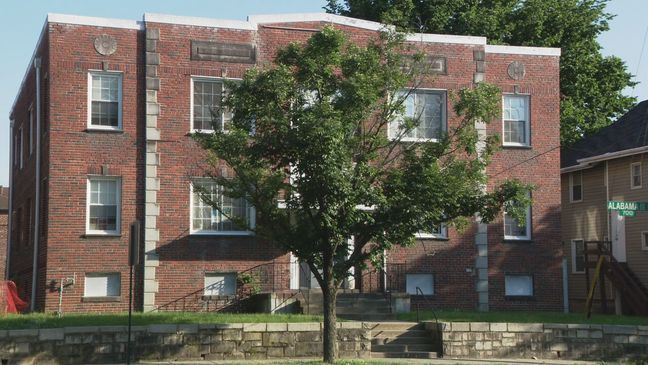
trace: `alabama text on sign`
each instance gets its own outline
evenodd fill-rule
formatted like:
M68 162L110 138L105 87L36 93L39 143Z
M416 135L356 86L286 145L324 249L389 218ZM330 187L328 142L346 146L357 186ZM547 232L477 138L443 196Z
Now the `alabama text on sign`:
M636 202L614 201L608 201L608 210L618 211L620 216L633 217L635 216L637 211L648 211L648 202Z

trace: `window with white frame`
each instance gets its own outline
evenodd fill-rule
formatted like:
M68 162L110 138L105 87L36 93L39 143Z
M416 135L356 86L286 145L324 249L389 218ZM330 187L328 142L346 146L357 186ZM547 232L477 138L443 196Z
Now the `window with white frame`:
M585 247L584 240L580 239L575 239L571 241L571 251L572 273L585 273Z
M505 295L512 297L529 297L534 295L533 284L533 277L530 275L505 275Z
M194 131L213 131L215 128L221 131L225 131L232 118L232 113L221 105L226 93L225 85L222 79L206 78L202 78L196 77L191 79L191 129Z
M637 189L642 187L642 166L641 162L631 163L631 188L633 189Z
M648 250L648 231L642 231L641 234L641 246L642 250Z
M421 293L424 295L434 295L434 274L406 274L406 290L408 294L413 295L421 295Z
M420 232L417 234L417 238L425 239L427 238L431 238L444 239L448 237L447 234L447 226L442 223L438 225L435 225L432 229L427 232Z
M88 97L89 101L88 122L88 128L93 129L119 130L122 126L122 74L111 72L90 72L88 78Z
M88 179L87 198L87 223L86 232L89 234L119 234L120 230L121 190L121 182L120 178L114 177L92 177Z
M191 186L191 233L196 234L217 234L250 235L251 233L248 228L253 228L255 222L254 209L246 199L240 198L233 198L226 196L223 192L223 187L213 181L205 180L196 180ZM238 226L233 219L242 219L248 223L246 227ZM211 205L210 201L220 208L220 211Z
M528 146L530 143L530 119L529 96L525 95L510 95L505 94L503 97L503 144L513 146Z
M18 133L17 133L13 136L14 138L14 145L13 162L14 166L17 166L18 165L19 157L18 150L19 152L18 137Z
M510 214L505 210L504 213L504 238L507 240L527 240L531 239L531 206L527 206L525 212L525 218L519 219Z
M404 113L389 124L388 134L390 139L395 139L402 135L401 141L424 141L435 140L439 138L446 127L446 92L435 90L418 90L401 91L396 96L404 99ZM404 130L406 121L415 123L414 127L407 131Z
M570 195L570 202L581 202L583 198L582 170L581 171L573 172L569 175L569 179L570 189L569 187Z
M206 273L204 279L204 296L223 296L234 295L236 292L236 273Z
M86 273L84 284L84 297L116 297L120 296L121 286L120 273Z

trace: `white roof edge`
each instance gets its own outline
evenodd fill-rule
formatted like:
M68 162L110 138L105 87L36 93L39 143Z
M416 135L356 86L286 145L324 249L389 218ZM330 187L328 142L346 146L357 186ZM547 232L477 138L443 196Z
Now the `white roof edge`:
M208 27L247 30L253 31L257 29L256 24L246 21L226 19L218 19L198 17L180 16L164 14L150 13L144 13L144 21L149 22L173 24Z
M11 107L9 111L9 116L11 120L11 114L13 114L20 95L22 91L28 75L30 70L33 66L34 60L43 40L47 28L49 15L48 15L45 20L31 57L22 79L16 95L15 94L14 100Z
M393 26L387 25L381 23L359 19L348 17L327 13L288 13L284 14L254 15L248 17L248 21L253 24L276 23L298 22L319 21L329 22L342 25L371 30L393 29Z
M594 165L592 164L577 164L579 165L575 165L563 168L560 169L561 174L566 173L583 170L589 169L594 167Z
M561 48L537 47L518 46L500 45L485 45L485 53L513 54L522 55L547 56L561 56Z
M487 37L473 36L451 35L438 34L418 33L414 33L412 34L407 34L406 39L408 41L414 42L437 43L469 44L472 45L486 45L487 41Z
M607 160L611 159L624 157L639 153L642 153L648 151L648 146L643 146L635 148L612 152L590 157L579 159L576 161L580 164L588 163Z
M96 17L83 16L64 14L49 13L47 16L47 22L68 24L83 25L117 28L140 30L144 29L143 22L135 20L119 19Z

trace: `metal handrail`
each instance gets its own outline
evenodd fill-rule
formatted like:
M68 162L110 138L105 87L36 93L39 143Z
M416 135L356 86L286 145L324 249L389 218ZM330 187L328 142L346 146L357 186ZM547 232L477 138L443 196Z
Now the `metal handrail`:
M419 295L419 292L423 300L430 304L430 307L436 322L438 328L438 318L436 314L436 313L432 307L432 303L428 300L425 297L425 295L420 287L416 286L416 295ZM417 322L420 322L420 315L419 311L420 307L420 305L417 301L416 307L417 313Z

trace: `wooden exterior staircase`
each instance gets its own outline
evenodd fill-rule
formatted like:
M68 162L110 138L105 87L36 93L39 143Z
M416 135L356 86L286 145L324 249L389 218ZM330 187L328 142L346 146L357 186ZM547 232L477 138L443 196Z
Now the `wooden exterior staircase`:
M600 282L600 294L604 313L606 310L605 303L607 302L604 278L607 278L621 296L624 309L628 310L630 314L644 316L648 316L648 291L627 264L618 262L611 253L609 241L589 241L585 243L585 264L587 287L590 288L590 269L596 269L600 261L600 267L597 280ZM591 311L592 296L594 295L594 287L592 287L591 292L588 298L588 316ZM595 287L596 281L593 282ZM596 271L593 275L597 275Z

